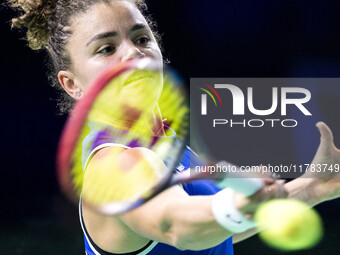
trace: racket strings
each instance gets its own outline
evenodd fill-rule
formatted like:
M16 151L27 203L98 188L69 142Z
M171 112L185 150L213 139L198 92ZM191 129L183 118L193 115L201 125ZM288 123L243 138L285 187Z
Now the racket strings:
M180 80L175 83L177 77L174 73L164 74L164 82L163 89L161 97L159 101L159 106L163 115L166 119L166 124L170 127L176 132L178 139L183 140L186 136L188 132L189 128L189 109L187 97L186 92L184 86Z
M128 69L128 71L113 77L104 87L96 97L88 111L86 120L81 130L71 158L71 175L73 187L77 194L82 196L84 202L96 206L100 206L112 203L120 203L124 202L131 203L147 195L169 174L169 170L163 165L174 166L173 162L178 159L180 148L172 131L173 129L181 140L189 131L189 109L185 91L181 88L182 84L175 80L173 76L165 73L162 77L160 71ZM105 158L95 161L95 156L90 160L85 172L83 172L86 156L98 146L96 136L86 144L87 139L94 131L98 134L108 134L108 141L114 137L112 142L133 148L138 147L148 148L154 152L162 163L162 167L149 160L142 159L137 161L129 167L123 165L129 162L117 162L119 154L112 154ZM171 129L166 129L167 140L160 136L153 136L155 114L159 114L155 110L159 105L162 115L157 118L166 118L166 125Z
M102 157L93 160L89 164L88 168L85 172L85 180L82 195L83 200L94 205L102 205L108 203L127 201L131 201L140 197L147 191L153 188L167 172L163 166L153 160L153 159L143 155L138 152L137 158L132 159L123 155L127 151L119 152L113 150L113 151ZM95 169L91 169L91 166L95 166Z

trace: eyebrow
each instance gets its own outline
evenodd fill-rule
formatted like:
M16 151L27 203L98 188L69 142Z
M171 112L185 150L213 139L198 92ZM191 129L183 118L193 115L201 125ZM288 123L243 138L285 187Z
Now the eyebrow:
M145 29L146 27L146 25L142 23L137 23L139 24L135 24L130 30L130 32L134 32L141 29Z
M87 42L86 46L89 46L92 42L103 39L110 37L115 37L119 34L116 32L106 32L98 34L93 37Z
M118 33L114 31L109 31L111 32L106 32L98 34L93 37L86 43L86 47L90 45L92 42L103 39L111 37L115 37L119 34ZM140 24L135 24L130 30L130 32L134 32L141 29L145 29L146 27L146 25L139 23Z

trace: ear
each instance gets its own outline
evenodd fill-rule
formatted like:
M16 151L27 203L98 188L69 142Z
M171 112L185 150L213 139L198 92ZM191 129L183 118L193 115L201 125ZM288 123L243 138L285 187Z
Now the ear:
M80 84L77 84L76 80L75 82L75 77L73 73L69 71L59 71L58 76L58 78L59 82L65 91L72 97L77 100L78 99L80 98L82 91Z

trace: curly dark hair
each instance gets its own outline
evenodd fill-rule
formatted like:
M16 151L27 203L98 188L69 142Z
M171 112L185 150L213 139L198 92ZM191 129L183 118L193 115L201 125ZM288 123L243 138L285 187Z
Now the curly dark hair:
M20 16L12 20L12 27L22 28L27 27L27 40L30 48L34 50L39 50L46 49L50 57L49 77L52 85L60 90L60 97L58 100L59 113L62 114L69 111L74 104L75 100L66 93L59 84L57 76L58 72L62 70L66 70L70 68L72 64L69 54L66 49L66 45L70 36L73 34L70 28L70 19L76 14L83 13L96 3L109 3L114 0L8 0L9 5L20 12ZM145 17L154 34L157 41L160 45L160 37L156 30L156 25L147 14L147 6L144 0L115 0L118 1L125 1L131 3L138 8Z

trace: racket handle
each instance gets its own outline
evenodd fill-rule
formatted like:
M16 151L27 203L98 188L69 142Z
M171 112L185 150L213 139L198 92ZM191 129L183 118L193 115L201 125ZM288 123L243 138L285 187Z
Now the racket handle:
M216 182L217 186L222 189L226 188L227 187L232 189L246 196L250 196L257 192L260 189L265 186L265 184L263 180L259 178L247 178L244 173L243 175L240 171L238 173L232 172L226 172L221 180ZM222 167L227 167L229 170L231 165L232 167L233 165L226 161L222 161L217 164Z

